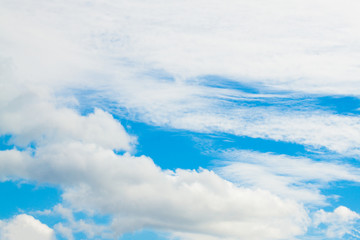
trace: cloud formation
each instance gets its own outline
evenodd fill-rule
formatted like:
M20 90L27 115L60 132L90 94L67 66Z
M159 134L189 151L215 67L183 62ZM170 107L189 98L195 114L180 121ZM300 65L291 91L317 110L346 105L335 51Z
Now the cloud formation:
M44 66L82 66L84 58L74 58L66 63L67 54L95 54L104 59L112 59L113 63L125 60L144 68L161 69L173 76L185 79L208 74L226 76L242 81L262 83L267 86L283 89L316 93L349 94L357 94L359 69L356 63L359 56L357 40L360 36L356 23L360 18L355 10L358 5L358 1L348 1L346 5L338 1L294 1L290 3L284 0L271 3L265 1L255 2L241 2L229 0L225 3L217 1L185 1L174 3L163 1L150 2L144 1L94 1L90 3L83 1L60 1L52 2L42 1L32 4L20 0L3 2L2 17L8 24L3 23L2 40L15 39L10 48L4 52L20 58L20 50L27 49L27 54L22 59L36 55L40 61L49 55L53 56ZM33 52L26 46L27 42L42 50L40 54ZM11 31L10 25L19 27L18 31ZM30 37L23 41L23 34ZM35 27L29 32L26 27Z
M41 1L31 5L22 1L6 1L2 3L2 30L0 38L3 43L2 56L13 69L14 74L21 84L39 88L47 88L60 95L72 89L96 90L87 105L94 104L107 109L114 114L126 113L126 117L157 125L203 132L212 132L216 131L239 135L299 143L314 148L325 148L342 154L359 155L359 118L355 116L340 116L325 112L305 108L298 111L287 109L262 107L250 108L240 100L260 99L266 102L269 97L263 94L250 95L238 90L203 86L202 77L212 75L231 80L235 83L248 84L261 90L296 92L303 94L357 94L357 68L358 51L349 51L357 48L355 39L360 36L354 20L358 18L358 14L352 11L358 2L352 1L346 6L335 1L325 3L320 0L313 2L296 1L291 4L281 0L277 4L261 3L239 3L233 0L221 5L216 1L199 1L177 3L136 1L131 3L124 1L94 1L90 4L82 1L54 2ZM346 15L337 9L347 10ZM338 27L328 28L330 23ZM234 106L233 100L240 104ZM321 7L321 11L313 10Z
M314 222L315 226L320 226L318 225L323 224L327 226L326 231L326 236L329 238L337 238L335 239L341 238L346 234L350 234L355 238L359 238L359 234L356 228L358 225L357 219L358 221L360 219L360 215L343 206L337 208L332 212L325 212L324 210L320 210L315 214L314 218Z
M305 233L309 223L309 217L302 205L292 200L282 199L266 190L256 190L249 188L241 188L221 178L213 172L205 169L199 171L178 169L174 172L160 169L150 158L143 156L139 157L131 156L129 152L118 156L113 150L131 151L134 140L112 116L102 110L95 109L94 113L83 116L63 105L56 105L56 98L43 88L42 95L23 86L19 89L15 87L17 82L8 80L2 83L9 89L9 93L2 96L3 100L1 110L2 134L11 134L11 141L17 146L12 149L0 151L0 179L21 179L62 186L64 203L73 210L93 214L111 215L112 219L111 229L117 235L145 228L149 228L169 232L175 232L184 234L195 233L209 237L235 239L239 238L256 239L284 239ZM75 222L70 216L67 220L69 224L60 223L53 227L61 234L71 238L73 232L81 231L88 232L89 238L101 235L101 231L89 232L89 224ZM24 150L16 149L20 147Z
M32 90L20 85L15 79L9 77L1 82L5 93L1 95L0 118L0 134L13 134L12 143L24 147L28 145L32 142L39 144L45 144L48 142L65 142L69 140L73 140L93 143L103 147L107 147L113 149L130 151L135 139L127 134L121 124L115 120L111 115L99 109L95 109L94 113L84 116L79 115L75 110L62 106L56 106L55 101L57 99L44 89Z
M242 150L229 150L219 154L219 166L216 167L216 172L225 178L242 186L255 187L268 190L280 196L295 200L306 204L323 206L328 204L327 197L321 193L321 189L327 188L331 182L344 181L360 183L360 169L340 162L332 162L328 160L313 160L303 157L294 157L269 153L264 153Z
M0 165L8 174L12 169L21 178L29 179L61 185L64 190L63 199L74 209L78 211L93 212L103 214L110 214L114 217L112 224L115 231L119 234L130 232L144 228L152 228L165 231L192 232L213 236L233 238L264 239L285 239L305 232L308 225L308 216L303 207L294 201L281 199L267 191L236 187L231 183L222 179L214 173L208 170L194 171L179 169L175 172L162 170L154 164L152 160L146 157L133 157L129 155L118 156L108 149L104 149L90 144L72 143L67 145L57 145L40 148L35 154L34 158L14 150L2 151L0 155ZM24 155L16 162L11 156ZM13 166L7 166L10 161ZM19 174L20 167L23 171Z
M0 221L0 235L1 239L6 240L21 240L25 239L32 240L55 240L55 234L54 230L50 228L46 225L42 223L38 220L31 216L26 214L20 214L7 221Z
M330 182L342 180L359 182L359 172L357 168L337 162L314 161L307 158L249 152L231 152L236 160L216 171L237 184L229 182L209 169L165 171L155 165L152 159L145 156L132 156L136 139L128 134L114 116L140 121L153 125L204 133L221 133L302 144L308 148L334 152L342 156L360 157L360 118L356 115L343 115L312 107L304 106L294 109L290 103L300 95L358 95L360 87L358 62L359 56L358 1L349 1L346 5L336 1L279 1L275 4L264 1L242 2L229 0L225 2L203 0L174 2L162 1L52 1L40 0L35 3L19 0L3 0L0 6L0 135L9 135L13 149L0 151L0 179L21 179L62 186L64 203L70 211L82 211L90 214L108 214L112 216L112 230L118 234L148 228L169 232L183 239L287 239L304 234L311 223L305 204L318 206L326 203L326 196L320 194L319 189ZM348 225L358 219L358 214L342 206L331 212L318 211L315 215L315 225L328 224L328 237L340 237L349 232ZM71 240L74 231L86 231L89 238L99 235L102 229L90 233L88 222L78 223L68 212L67 223L59 223L53 228ZM11 226L32 226L39 229L48 229L28 215L20 215L9 222L1 222L5 233L13 233ZM208 76L215 76L215 81L232 83L214 86ZM74 109L95 109L86 114L81 114ZM242 85L253 87L256 91L252 93L241 88ZM51 237L54 231L48 230L45 237ZM58 207L57 213L67 211ZM277 103L268 106L269 100Z

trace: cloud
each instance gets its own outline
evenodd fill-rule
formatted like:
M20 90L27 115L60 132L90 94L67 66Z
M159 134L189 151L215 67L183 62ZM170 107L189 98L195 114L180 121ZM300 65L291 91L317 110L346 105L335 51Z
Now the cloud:
M282 199L267 191L247 188L240 188L221 178L212 171L205 170L195 171L178 169L174 172L160 169L150 158L144 156L136 157L129 154L135 141L110 114L96 108L94 113L83 116L59 102L49 89L26 86L17 87L18 81L12 82L10 77L1 82L10 90L2 96L3 100L0 110L1 134L11 134L14 149L0 151L0 179L20 179L60 185L64 192L63 196L64 202L72 210L85 212L89 214L103 214L112 216L111 230L116 234L120 235L127 232L148 228L169 232L194 233L216 238L283 239L303 234L309 224L308 214L302 205L290 200ZM72 232L86 232L89 238L100 235L109 228L96 228L88 221L75 221L68 212L65 222L53 227L63 235L71 238ZM128 152L122 155L115 154L114 149Z
M84 105L96 105L115 114L157 125L202 132L223 132L237 135L299 143L314 148L325 148L343 154L359 156L359 118L355 116L343 116L307 108L296 111L290 108L274 107L248 107L245 100L261 99L265 103L270 96L263 94L246 94L239 90L203 86L203 76L215 75L225 79L230 79L235 83L254 85L260 90L299 92L303 94L357 94L357 61L359 53L356 38L360 38L360 34L355 23L358 15L351 6L357 6L357 1L350 1L346 7L336 1L324 3L320 0L310 2L296 1L291 4L280 0L276 4L229 1L225 4L214 1L183 1L174 5L159 0L156 4L142 1L129 2L125 1L94 1L90 3L78 1L58 1L54 2L40 1L35 5L20 1L2 1L3 30L0 36L2 43L2 57L7 59L20 83L38 92L44 88L61 95L73 89L96 90ZM285 102L289 100L288 95L281 92L278 96Z
M238 187L208 170L191 171L179 169L174 172L161 169L149 158L115 154L113 149L130 152L134 149L135 140L111 114L160 126L206 133L220 133L298 143L310 148L324 148L344 155L359 156L360 117L340 115L305 106L295 109L281 105L302 94L307 96L336 94L359 95L358 41L359 37L357 1L349 1L347 5L334 1L280 1L276 3L227 1L184 1L173 3L165 1L50 1L41 0L34 3L19 0L1 1L0 16L0 88L0 135L10 135L14 149L0 151L0 179L26 179L37 182L59 184L64 190L64 200L71 210L113 215L113 230L119 234L147 227L172 232L178 237L193 239L287 239L305 233L310 223L306 210L299 202L323 205L325 198L317 190L327 183L340 180L358 181L357 169L337 163L316 162L309 159L281 156L282 164L274 160L279 156L246 154L253 162L232 163L233 169L222 167L223 175L236 177L246 186ZM219 76L219 81L254 86L260 94L251 94L236 88L211 86L205 76ZM70 239L73 231L87 231L88 225L79 225L69 219L68 224L58 223L56 229ZM73 97L67 98L67 94L76 98L87 97L84 104L87 109L98 108L92 113L83 116L73 109L79 107ZM274 98L274 106L248 105L248 101L266 103ZM263 174L256 178L239 172ZM321 172L314 172L313 166L321 168ZM255 191L254 186L263 188Z
M46 225L42 223L38 220L31 216L26 214L21 214L16 216L9 220L4 221L0 221L0 233L1 239L6 240L21 240L25 239L32 240L55 240L55 235L54 230L50 228Z
M32 88L22 85L12 77L8 77L1 82L5 93L0 97L1 101L0 110L0 135L9 134L14 137L10 141L18 146L25 147L33 142L40 144L46 144L46 142L65 142L69 140L75 140L97 144L97 145L114 149L130 151L136 139L127 134L122 125L109 114L99 109L95 109L93 113L91 113L86 116L82 116L74 110L67 107L62 104L56 105L57 99L53 95L49 89L39 89L34 86Z
M243 150L230 150L219 153L219 166L216 167L216 172L225 178L242 186L255 187L268 190L283 197L293 199L304 204L317 205L322 205L327 204L327 197L321 194L320 189L327 188L329 183L339 181L360 182L360 170L355 167L338 162L321 161L316 161L303 157L296 157Z
M357 238L359 237L357 232L355 229L355 225L358 226L358 221L360 218L359 214L341 205L332 212L325 212L324 210L320 210L314 214L314 224L316 227L323 223L326 227L326 236L329 238L342 238L345 234L349 234Z
M338 1L328 1L318 0L309 2L297 1L290 3L284 0L273 3L263 1L247 3L230 0L225 2L197 0L178 3L135 1L131 3L124 1L93 1L89 3L81 1L58 1L54 2L40 1L35 4L19 1L2 1L3 32L2 37L8 48L5 53L15 53L19 60L34 56L51 71L58 71L63 66L69 66L71 70L91 64L96 68L96 64L88 59L95 55L111 64L118 64L125 60L142 68L161 69L173 76L184 79L209 74L227 76L239 81L256 82L279 89L318 93L345 94L357 94L359 69L356 63L359 56L357 40L360 36L356 23L359 19L356 9L358 5L357 1L350 1L345 5ZM26 57L20 54L23 49L27 51ZM20 27L14 32L10 26ZM27 43L35 47L31 49ZM26 65L23 60L22 68Z
M62 223L57 223L54 227L57 233L69 240L73 240L74 238L73 234L73 230L69 227L64 226Z
M133 157L127 154L119 157L110 150L88 144L73 143L68 145L60 145L48 146L38 149L34 157L25 158L18 164L26 167L21 177L49 183L60 184L64 190L63 198L74 210L104 214L109 214L113 216L112 228L119 234L130 232L144 228L150 228L164 231L189 232L201 233L209 236L252 239L285 239L305 232L309 222L307 214L302 206L293 201L281 199L267 191L236 187L231 183L222 179L214 173L208 170L194 171L177 169L175 172L162 170L154 164L152 160L146 157ZM1 168L8 169L6 165L11 160L7 157L2 157L4 153L13 152L17 150L0 151L0 162Z
M309 223L307 214L302 206L293 201L281 199L267 191L239 188L208 170L194 171L178 169L174 172L160 169L151 159L144 156L134 157L129 154L119 155L114 153L114 149L130 151L133 140L119 123L109 114L101 110L96 110L91 114L83 116L65 106L55 104L56 99L47 88L28 87L23 85L17 87L18 81L12 82L10 77L1 81L9 91L3 96L1 111L1 134L12 134L12 141L16 147L9 150L0 151L0 179L22 179L59 185L64 189L63 199L74 211L83 211L89 214L108 214L112 216L112 229L117 235L145 228L149 228L172 232L193 232L209 236L256 239L283 239L304 233ZM65 236L70 237L72 232L83 231L88 233L90 238L100 233L88 231L90 225L86 222L73 222L70 217L67 224L56 225L56 230ZM17 150L18 145L25 150ZM287 230L283 230L285 225Z
M304 145L310 149L318 149L325 148L331 151L350 156L359 156L358 140L360 135L359 128L359 117L355 116L344 116L332 114L324 111L301 111L275 108L255 107L248 107L236 106L232 108L221 108L215 103L211 108L210 103L207 107L194 109L190 106L187 110L181 111L173 112L164 108L159 111L140 111L141 120L161 126L170 126L174 128L206 133L227 133L239 136L248 136L254 138L259 138L296 143ZM199 100L204 102L209 101L204 98Z

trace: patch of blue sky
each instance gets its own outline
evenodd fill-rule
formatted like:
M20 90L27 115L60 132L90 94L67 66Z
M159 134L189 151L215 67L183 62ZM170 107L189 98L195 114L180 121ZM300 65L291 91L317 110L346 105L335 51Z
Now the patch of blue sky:
M14 148L14 144L11 143L11 139L12 135L8 134L4 135L0 135L0 151L12 149Z
M316 99L319 105L320 105L332 111L337 114L348 115L348 114L352 115L356 115L360 114L360 99L352 96L322 96L324 97L319 97Z
M190 131L173 130L157 127L143 123L127 120L123 121L128 132L136 136L138 140L138 144L136 148L136 156L143 155L151 157L157 165L164 169L174 170L178 168L189 169L197 169L200 167L204 168L208 166L211 159L211 157L203 154L201 150L196 147L193 140L194 135L202 135L189 132Z
M331 204L324 209L327 211L332 211L337 207L342 205L352 210L353 211L360 213L360 206L359 202L360 196L360 184L347 181L338 181L336 182L330 183L328 187L321 190L321 193L329 197L327 201Z
M157 165L165 169L169 169L173 170L177 168L191 169L206 168L210 167L215 157L212 153L224 150L233 149L249 150L263 152L271 152L277 154L285 154L295 156L301 156L310 154L303 145L292 143L256 138L237 136L222 133L214 134L197 133L183 130L176 130L158 127L138 122L127 120L122 120L128 132L138 137L138 142L136 155L145 155L151 157Z
M0 191L1 195L0 200L0 218L3 219L9 218L17 214L43 210L52 208L55 205L61 202L61 197L62 191L57 187L46 185L38 185L31 183L26 183L19 181L6 181L4 182L0 182Z

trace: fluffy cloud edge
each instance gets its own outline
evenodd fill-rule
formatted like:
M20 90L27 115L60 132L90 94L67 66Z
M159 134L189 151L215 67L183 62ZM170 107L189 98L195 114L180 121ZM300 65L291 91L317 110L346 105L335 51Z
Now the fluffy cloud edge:
M0 233L1 239L6 240L22 240L26 239L31 240L55 240L55 234L54 230L50 228L36 219L32 216L25 214L19 214L8 220L2 220L0 223Z

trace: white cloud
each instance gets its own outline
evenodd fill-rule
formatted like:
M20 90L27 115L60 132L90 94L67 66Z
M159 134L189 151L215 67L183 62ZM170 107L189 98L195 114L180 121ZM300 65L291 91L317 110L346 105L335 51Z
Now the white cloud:
M357 25L358 13L354 11L357 1L350 1L347 6L337 1L295 1L290 4L286 1L252 3L233 1L222 2L214 1L183 1L178 3L135 1L95 1L88 3L81 1L40 1L35 4L19 1L2 1L2 31L0 38L2 42L2 56L12 63L14 74L22 84L39 91L43 88L50 88L50 92L59 92L71 89L97 89L100 93L89 102L105 109L110 102L114 104L111 112L115 113L120 109L126 109L128 116L153 124L197 131L219 131L238 135L293 142L313 147L324 147L342 154L359 155L360 123L358 116L337 116L333 114L305 109L298 111L262 107L254 108L238 105L229 109L227 99L265 99L264 95L248 95L240 91L199 86L198 77L213 74L263 88L326 94L358 94L358 72L357 61L359 53L356 38L360 38ZM157 79L163 73L173 80ZM103 103L105 97L109 102Z
M87 116L81 116L73 110L53 104L56 100L47 89L23 86L17 87L18 81L11 82L12 78L2 79L2 83L9 91L2 95L3 101L0 109L1 133L13 135L13 143L22 146L27 150L21 151L16 149L0 151L0 179L26 179L37 182L58 184L64 189L63 200L77 211L104 214L110 214L113 218L112 228L118 234L141 229L145 227L165 231L192 232L219 237L245 237L249 239L261 239L265 237L272 239L283 239L304 233L309 223L307 214L303 207L295 202L281 199L267 191L238 188L210 171L204 170L199 172L179 169L175 172L161 170L152 160L146 157L132 157L128 153L120 157L114 153L113 149L131 150L132 139L125 131L121 124L100 109ZM90 238L95 235L99 235L98 231L89 231L92 225L86 222L74 222L70 216L69 224L57 225L56 229L63 235L71 236L70 230L87 232ZM35 148L26 148L29 143L34 143Z
M23 239L32 240L55 240L55 234L53 230L46 225L42 223L38 220L31 216L26 214L20 214L9 220L0 222L0 235L1 239L6 240L25 240Z
M352 235L357 238L359 237L355 230L355 223L357 227L358 225L357 220L360 220L360 215L357 213L341 205L332 212L325 212L324 210L320 210L314 214L314 224L317 228L320 224L324 224L327 226L326 233L327 238L334 238L338 239L341 238L346 234Z
M154 164L152 160L146 157L118 156L109 150L89 144L77 143L39 147L33 158L24 159L18 164L27 167L20 177L58 184L62 186L64 190L63 198L74 210L113 215L113 229L119 234L144 228L151 228L164 231L189 232L199 233L210 236L222 237L256 239L284 239L304 233L309 223L307 214L302 206L293 201L281 199L267 191L236 187L231 183L224 180L211 171L203 170L199 172L179 169L175 172L163 171ZM1 169L9 169L6 165L10 160L7 156L0 159ZM1 155L9 153L2 150Z
M63 199L72 209L91 213L108 214L113 217L112 227L114 232L120 234L146 228L187 233L191 232L219 238L225 237L255 239L283 239L304 233L309 223L308 215L302 206L293 201L281 199L267 191L239 188L221 178L211 171L203 170L199 172L179 169L175 172L163 171L148 157L133 157L128 153L122 156L116 155L113 150L118 149L129 151L134 140L111 115L101 110L97 110L88 116L81 116L73 110L53 103L56 99L45 89L30 90L24 86L19 89L6 78L3 82L10 92L2 96L4 100L0 109L1 133L13 134L13 141L16 145L25 146L30 143L35 143L35 148L22 151L16 149L0 151L0 178L5 179L26 179L43 183L59 184L64 190ZM56 231L69 237L72 231L76 232L81 231L87 233L89 238L99 234L103 229L93 230L91 223L74 221L68 212L68 224L56 225Z
M59 184L64 188L64 199L75 210L112 214L114 218L113 227L119 233L146 227L175 232L184 238L227 239L287 239L305 232L308 225L308 216L303 206L295 201L277 197L274 193L303 202L320 203L325 199L316 191L318 186L310 186L307 181L314 180L320 185L327 182L341 180L358 181L358 173L347 166L328 163L315 163L307 159L282 158L285 164L278 164L272 159L266 161L257 159L257 165L248 163L235 166L240 169L263 174L269 178L255 180L247 175L241 176L241 181L273 191L255 190L250 187L237 187L210 171L188 171L179 169L175 172L160 170L150 158L114 155L113 149L131 151L135 141L110 114L98 109L92 114L82 116L63 104L63 96L55 97L73 89L96 90L87 106L97 105L114 113L125 107L128 117L158 125L201 132L222 132L238 135L293 142L312 147L323 147L339 153L359 156L360 120L354 116L340 116L326 112L304 109L296 111L272 107L249 107L229 101L264 99L275 96L260 94L247 94L237 90L213 88L202 84L200 78L205 75L216 75L263 89L294 91L303 93L340 94L358 95L360 87L358 79L359 37L357 1L349 1L348 5L335 1L278 1L274 3L263 1L250 2L228 1L183 1L179 2L157 1L39 1L35 3L17 0L1 1L0 14L0 71L0 134L11 134L13 143L24 148L34 142L35 148L21 152L15 149L0 152L0 179L19 178ZM58 230L71 239L71 231L82 228L74 225L57 225ZM321 174L314 178L308 174L314 165L322 168ZM305 184L296 188L289 185L300 183Z
M45 144L48 142L65 142L69 140L76 140L95 144L113 149L130 151L135 139L127 134L122 125L109 114L99 109L95 109L94 113L84 116L79 115L75 110L61 106L55 106L56 99L51 93L49 89L30 89L26 86L22 86L14 77L8 77L0 82L5 93L0 97L1 101L0 108L0 134L9 134L13 135L12 142L19 146L26 146L35 140L37 144Z
M125 60L144 68L161 69L173 76L186 78L209 74L227 76L240 81L251 82L255 81L274 88L308 92L325 93L357 94L359 69L357 65L360 33L356 23L360 20L356 10L358 5L357 1L349 1L345 4L339 1L285 1L269 2L265 1L241 2L230 0L225 2L197 0L193 1L170 2L162 1L151 2L145 1L94 1L90 3L83 1L58 1L54 2L40 1L35 4L31 4L25 1L3 1L2 22L4 49L22 60L22 67L26 66L26 57L34 56L51 71L63 70L62 66L68 66L72 71L75 67L89 69L84 65L96 65L85 57L97 56L112 64ZM26 56L21 56L21 50L26 50ZM20 27L14 32L10 26ZM30 49L28 43L37 48Z
M244 136L296 143L312 148L319 148L324 147L332 151L346 155L359 156L360 122L360 118L355 116L342 116L319 111L301 111L283 110L274 108L254 107L239 107L232 109L226 109L217 108L215 104L213 111L209 105L209 108L199 109L194 110L190 108L182 112L163 111L159 114L158 112L144 112L143 117L152 119L156 124L163 125L169 125L176 128L208 133L217 132L224 132L240 136Z
M327 203L326 196L321 194L320 189L327 188L329 183L339 181L360 182L360 169L339 162L317 161L302 157L294 157L269 153L264 153L242 150L230 150L219 154L219 165L215 171L225 178L244 186L259 187L257 188L266 189L280 196L292 199L305 204L316 205L322 205Z

